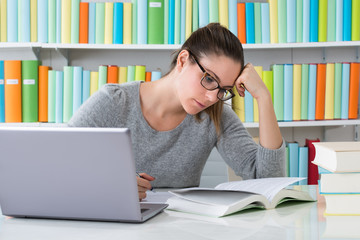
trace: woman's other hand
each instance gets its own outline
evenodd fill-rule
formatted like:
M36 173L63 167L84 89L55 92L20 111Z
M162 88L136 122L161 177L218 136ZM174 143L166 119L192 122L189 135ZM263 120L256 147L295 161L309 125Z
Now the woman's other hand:
M140 177L137 177L137 181L138 189L139 199L140 201L145 198L146 198L146 192L147 190L151 190L152 188L150 181L156 180L155 179L155 178L145 173L139 173Z

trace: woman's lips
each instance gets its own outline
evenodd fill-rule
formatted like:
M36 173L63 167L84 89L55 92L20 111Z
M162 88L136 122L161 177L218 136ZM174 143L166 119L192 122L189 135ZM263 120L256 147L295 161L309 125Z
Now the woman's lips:
M196 100L195 101L201 108L205 108L205 105L202 104Z

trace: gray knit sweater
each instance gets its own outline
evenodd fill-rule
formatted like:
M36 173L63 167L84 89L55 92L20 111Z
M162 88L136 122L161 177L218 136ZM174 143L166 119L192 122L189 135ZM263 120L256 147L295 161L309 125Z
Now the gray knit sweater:
M198 186L204 165L212 149L216 147L224 160L237 174L245 179L284 176L285 170L285 149L284 140L281 148L274 150L270 150L256 144L232 109L225 104L222 115L222 134L219 139L216 134L215 126L206 113L202 114L202 121L198 122L193 115L188 115L175 129L168 131L158 131L151 128L143 116L140 104L139 88L141 82L133 82L120 85L114 84L105 85L84 103L67 124L71 127L125 127L130 128L137 171L148 173L157 179L151 183L155 187L185 187Z

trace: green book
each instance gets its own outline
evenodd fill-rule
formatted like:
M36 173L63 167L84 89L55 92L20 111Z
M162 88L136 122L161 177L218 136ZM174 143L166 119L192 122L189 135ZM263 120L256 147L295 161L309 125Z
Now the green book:
M38 71L39 61L35 60L23 60L21 63L22 85L22 122L38 122Z
M104 44L105 32L105 3L103 2L96 2L96 7L95 26L95 36L96 34L95 43L98 44Z
M49 0L48 5L48 42L51 43L56 43L56 0Z
M262 78L269 91L271 95L272 102L274 101L273 96L273 72L271 71L263 71L263 75Z
M176 44L180 44L180 35L181 17L180 11L181 7L181 1L175 1L175 26L174 39L174 43Z
M296 42L303 42L303 0L297 0L296 3Z
M137 12L138 8L137 5L137 0L132 0L132 44L137 44L137 24L138 26L137 21L137 17L138 19Z
M340 119L341 117L341 97L342 73L342 63L335 63L335 71L334 90L334 119Z
M56 100L55 102L56 96L56 71L54 70L49 70L48 73L48 122L53 123L55 123L55 112Z
M274 101L273 103L276 116L276 117L278 121L283 121L284 119L284 65L280 64L276 64L272 66L273 76L273 91Z
M71 3L71 43L79 43L79 16L80 0L72 0Z
M169 0L164 0L164 44L168 44L169 42Z
M192 18L192 30L193 32L197 30L199 27L199 0L192 0L193 4L192 9L193 13Z
M64 69L63 89L63 122L65 123L69 121L72 116L73 112L73 67L69 66L65 66Z
M327 0L319 0L319 17L318 36L318 40L319 42L323 42L327 41L327 4Z
M303 120L308 120L308 96L309 88L308 90L309 80L309 65L307 64L302 64L301 69L301 108L300 119Z
M148 44L164 44L164 0L149 0L148 3Z
M209 0L209 23L215 22L219 22L219 3L218 1L220 0Z
M327 41L336 41L336 0L328 0L328 6L327 25Z
M255 2L254 5L254 14L255 32L255 43L262 43L261 26L261 3L259 2Z
M287 26L286 22L287 18L286 17L287 11L287 7L286 0L278 0L278 39L279 43L286 43L287 41Z
M130 82L135 81L135 66L128 66L127 75L127 82Z
M360 0L352 0L352 13L351 32L351 40L354 41L360 41L360 4Z
M103 65L99 66L99 75L98 86L98 90L100 90L102 86L106 84L107 82L107 67L108 69L107 65Z

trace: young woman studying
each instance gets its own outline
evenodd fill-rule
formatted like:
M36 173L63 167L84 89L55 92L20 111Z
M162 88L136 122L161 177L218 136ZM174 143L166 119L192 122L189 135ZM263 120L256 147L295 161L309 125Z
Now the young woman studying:
M198 186L203 168L212 148L216 147L224 160L243 179L285 176L285 146L278 126L269 92L251 64L244 65L243 49L239 39L227 29L216 23L212 23L192 33L175 56L171 64L171 70L159 80L152 82L134 82L123 84L108 84L104 86L83 104L67 124L72 127L125 127L131 130L136 168L141 177L137 179L140 199L146 198L146 191L154 187L173 187L177 188ZM232 90L234 86L242 97L245 93L245 88L258 101L259 115L259 133L260 145L256 144L232 109L223 102L235 96Z

